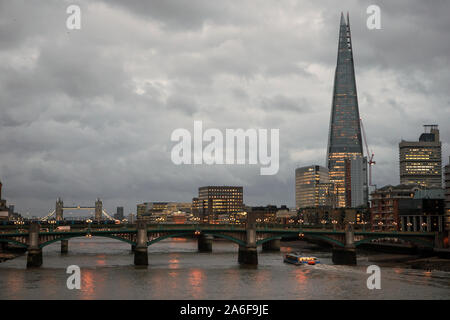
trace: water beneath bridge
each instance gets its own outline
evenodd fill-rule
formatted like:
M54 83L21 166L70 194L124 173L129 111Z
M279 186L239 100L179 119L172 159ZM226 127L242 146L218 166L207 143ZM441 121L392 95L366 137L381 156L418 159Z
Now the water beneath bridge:
M303 242L283 242L281 252L259 254L259 264L257 268L247 268L239 266L237 259L237 245L226 241L214 241L212 253L197 253L197 241L185 239L172 239L164 240L149 247L149 268L141 268L133 266L133 255L128 244L105 238L77 238L69 240L69 255L60 256L60 242L44 247L44 260L42 268L26 270L26 255L0 264L0 299L450 299L450 273L438 271L428 272L410 269L405 265L379 261L380 254L358 254L358 266L337 266L332 264L330 252L321 250ZM316 256L323 262L314 266L296 266L283 263L283 254L297 251ZM381 267L381 290L368 290L366 284L367 278L366 267L374 263ZM66 286L67 277L66 268L70 265L78 265L81 269L81 290L69 290Z

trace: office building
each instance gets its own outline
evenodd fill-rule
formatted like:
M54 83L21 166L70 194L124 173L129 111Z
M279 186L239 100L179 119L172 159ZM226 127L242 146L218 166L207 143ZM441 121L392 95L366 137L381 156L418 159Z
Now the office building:
M180 211L186 213L190 213L192 204L189 202L145 202L137 205L137 216L140 218L150 219L151 216L159 215L167 215L176 212Z
M316 207L323 206L333 206L334 202L334 185L329 180L328 168L317 165L308 166L297 168L295 172L295 194L296 208Z
M344 179L346 195L346 207L350 207L354 208L364 206L368 206L368 191L367 158L360 156L356 156L354 157L345 159L345 179Z
M114 218L118 220L123 220L124 218L124 208L122 207L117 207L116 209L116 213L114 214Z
M194 215L198 217L204 222L218 222L219 218L219 215L229 215L243 211L243 187L237 186L206 186L204 187L200 187L198 193L198 197L192 199L192 211Z
M439 131L437 125L424 125L425 131L419 138L419 141L401 141L399 144L400 181L401 184L415 184L430 188L442 188L442 172L441 143L439 139Z
M334 83L327 152L327 167L329 170L329 176L330 182L334 183L336 190L336 201L337 207L344 207L349 206L345 181L346 171L345 160L363 156L359 110L358 104L352 47L349 19L348 13L346 22L343 14L341 14L338 49L337 62L335 73Z

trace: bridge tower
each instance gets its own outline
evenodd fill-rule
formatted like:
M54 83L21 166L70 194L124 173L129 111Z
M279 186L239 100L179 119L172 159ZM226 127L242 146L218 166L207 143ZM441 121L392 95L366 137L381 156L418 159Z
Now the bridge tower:
M28 239L27 268L36 267L40 267L42 264L42 248L39 247L39 237L40 225L37 223L32 223L29 228L29 234Z
M147 226L145 221L138 219L136 225L137 229L136 242L136 246L134 249L134 264L138 266L146 266L148 265L147 236Z
M102 202L98 197L95 203L95 217L94 217L96 221L100 221L102 218L102 210L103 212L102 206Z
M62 199L58 197L56 201L55 212L55 217L57 221L59 221L63 220L63 209L64 205Z
M252 265L257 265L258 263L257 249L256 240L256 230L255 217L250 211L247 216L246 230L245 241L245 245L239 245L238 260L239 264Z
M346 225L345 234L345 247L334 247L332 250L332 260L334 264L339 265L357 265L356 252L356 247L354 243L354 231L352 225Z

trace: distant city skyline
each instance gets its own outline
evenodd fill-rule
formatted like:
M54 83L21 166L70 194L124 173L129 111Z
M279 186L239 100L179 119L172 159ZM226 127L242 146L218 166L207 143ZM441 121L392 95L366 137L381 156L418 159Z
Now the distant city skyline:
M399 184L398 144L402 140L416 140L425 124L438 124L442 145L442 166L447 165L450 153L449 91L450 44L447 40L449 3L438 3L432 6L420 1L380 1L382 29L370 31L366 26L368 2L341 1L338 9L335 3L283 2L262 1L256 13L251 2L226 2L212 5L203 1L193 1L188 8L177 2L145 3L79 0L83 18L81 30L66 30L66 3L43 1L29 9L29 5L19 2L5 2L0 13L2 28L0 39L1 68L0 77L0 179L3 184L3 198L20 213L41 216L53 209L58 196L69 204L91 205L99 197L108 213L114 213L117 206L123 206L125 215L136 210L136 204L148 201L190 201L201 185L243 185L244 203L248 205L295 205L295 168L315 164L325 165L334 69L336 65L336 41L341 11L350 13L360 113L363 119L369 145L375 154L372 181L379 186ZM246 165L200 166L175 166L170 159L170 133L178 127L191 129L194 120L200 120L209 128L280 128L280 170L275 176L259 176L259 166Z

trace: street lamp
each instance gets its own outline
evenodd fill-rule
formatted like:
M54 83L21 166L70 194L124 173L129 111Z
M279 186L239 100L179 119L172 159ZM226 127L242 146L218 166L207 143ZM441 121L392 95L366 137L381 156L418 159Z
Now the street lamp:
M379 221L378 224L379 225L381 230L384 228L381 226L383 226L383 222L381 221Z
M409 221L407 224L408 229L407 227L407 231L409 231L409 230L412 225L411 221L410 223Z
M332 222L333 226L333 230L336 231L336 224L339 222L337 220L333 219Z
M422 225L422 231L425 232L425 228L427 225L428 224L424 222L420 225Z
M365 225L369 222L362 220L361 223L363 227L363 231L365 231Z
M91 219L87 219L86 222L87 224L88 222L88 228L87 232L86 237L90 238L92 237L91 232L91 225L92 221Z

